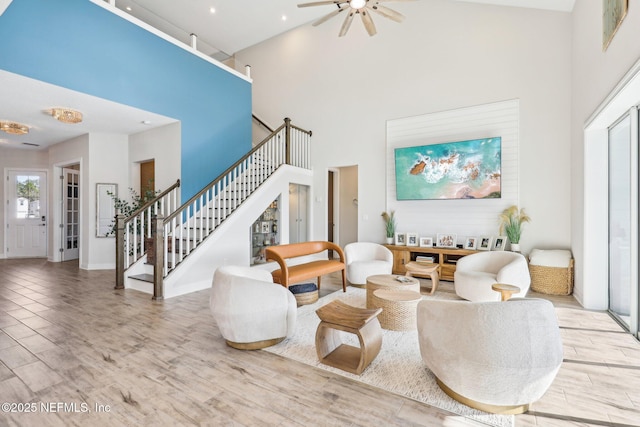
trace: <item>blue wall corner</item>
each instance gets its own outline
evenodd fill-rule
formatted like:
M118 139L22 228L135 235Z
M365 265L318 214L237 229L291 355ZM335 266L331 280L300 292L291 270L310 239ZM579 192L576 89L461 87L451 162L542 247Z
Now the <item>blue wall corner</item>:
M0 55L0 68L18 74L180 120L182 132L181 165L182 198L184 202L251 149L251 83L222 69L86 0L20 0L12 2L0 19L0 38L5 46L11 46L11 55Z

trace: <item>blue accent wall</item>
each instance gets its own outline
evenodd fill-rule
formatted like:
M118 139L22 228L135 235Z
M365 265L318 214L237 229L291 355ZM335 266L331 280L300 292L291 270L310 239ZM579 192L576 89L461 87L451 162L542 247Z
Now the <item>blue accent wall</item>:
M86 0L14 0L0 18L0 37L4 52L0 56L0 69L181 120L182 137L181 192L184 202L251 149L251 83L216 66Z

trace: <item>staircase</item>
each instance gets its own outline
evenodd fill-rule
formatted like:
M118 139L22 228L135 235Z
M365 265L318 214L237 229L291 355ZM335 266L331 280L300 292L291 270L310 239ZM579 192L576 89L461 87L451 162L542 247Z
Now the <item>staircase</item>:
M197 267L185 268L190 259L202 258L201 246L217 234L223 232L224 225L230 223L247 201L259 198L259 189L283 167L297 169L304 175L310 175L310 152L309 148L311 132L292 125L288 117L285 122L248 153L180 207L172 209L169 200L177 194L178 183L129 217L117 216L116 251L116 288L131 287L146 291L145 285L132 284L132 280L140 280L153 286L153 299L165 298L165 285L172 280L176 270L192 270ZM252 217L246 225L246 230L262 210L250 209ZM147 264L149 260L153 261L152 274ZM210 284L211 274L202 280ZM249 238L244 242L248 249ZM177 293L172 290L170 297Z

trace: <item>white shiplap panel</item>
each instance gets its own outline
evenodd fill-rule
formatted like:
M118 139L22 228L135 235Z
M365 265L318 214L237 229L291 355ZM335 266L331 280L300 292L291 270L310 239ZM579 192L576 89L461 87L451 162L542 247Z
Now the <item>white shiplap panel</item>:
M415 232L422 236L434 236L438 233L457 233L458 244L463 244L467 236L498 235L498 215L505 208L513 204L518 204L519 124L519 103L518 99L392 120L387 121L387 186L387 210L395 210L398 223L397 232ZM396 200L394 148L450 142L498 136L502 138L502 164L501 199L455 200L423 200L401 201Z

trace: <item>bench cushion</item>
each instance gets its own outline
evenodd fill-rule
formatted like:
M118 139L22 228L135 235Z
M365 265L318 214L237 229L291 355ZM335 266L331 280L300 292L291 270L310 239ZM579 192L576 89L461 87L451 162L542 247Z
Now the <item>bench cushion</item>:
M337 271L345 270L345 264L337 260L318 260L302 264L287 267L289 274L289 283L293 283L299 281L317 277ZM282 275L281 269L272 271L272 275L275 282L279 283Z

